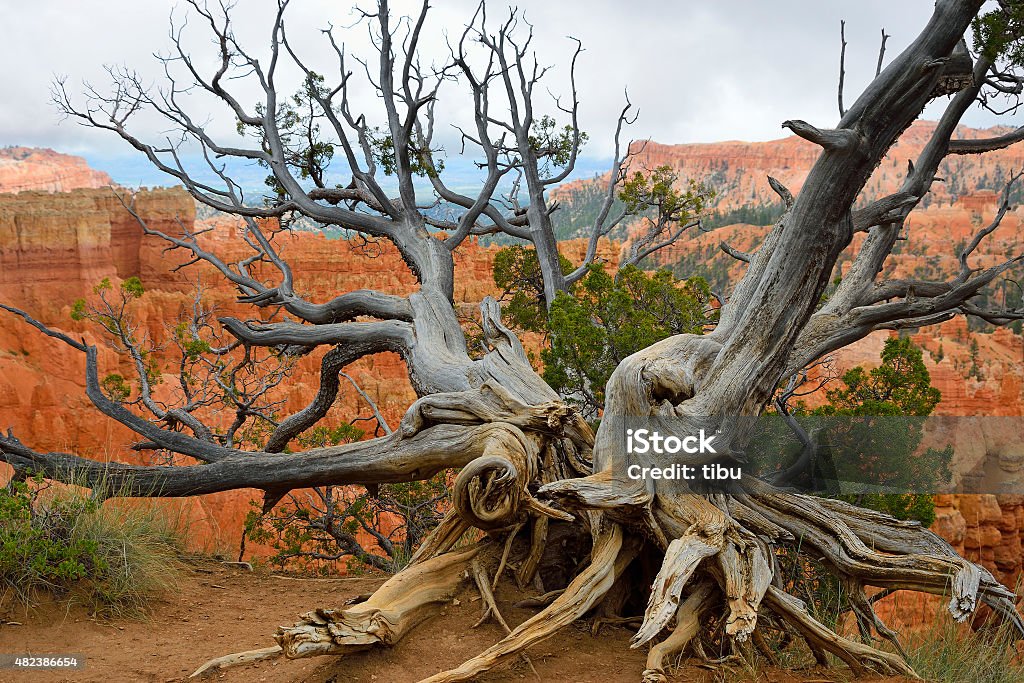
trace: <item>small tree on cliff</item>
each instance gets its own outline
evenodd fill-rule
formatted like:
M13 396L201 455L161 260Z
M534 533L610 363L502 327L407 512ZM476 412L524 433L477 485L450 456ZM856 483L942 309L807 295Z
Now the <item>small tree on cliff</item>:
M826 466L838 481L887 487L895 493L862 492L835 496L840 500L891 515L900 520L913 520L927 526L935 520L933 493L944 490L950 479L949 463L953 455L952 446L942 450L930 448L920 452L925 417L931 414L941 399L940 391L933 386L920 349L908 338L890 337L885 342L877 367L869 369L862 366L853 367L838 378L840 384L825 391L829 403L809 411L801 401L790 407L788 401L797 391L784 392L776 399L784 401L777 410L804 423L821 440L827 441L833 456ZM790 549L784 549L778 556L790 590L805 597L813 613L819 618L834 625L847 605L842 582L819 561L811 561ZM825 378L809 383L811 391L820 390L833 379L826 374ZM801 436L811 438L806 429Z
M607 272L604 263L592 263L583 277L558 294L548 307L543 291L543 277L535 251L519 245L505 248L496 253L493 269L494 284L503 292L499 300L504 302L503 318L518 332L536 332L544 334L545 343L541 353L544 380L591 420L597 417L604 408L604 388L614 369L628 356L670 336L684 334L702 334L718 316L709 303L713 295L704 279L696 276L680 283L667 268L648 275L636 265L658 250L676 242L686 230L699 227L706 203L715 193L695 179L683 184L670 166L662 166L647 174L637 171L623 175L618 197L626 207L622 215L635 217L639 229L621 259L614 275ZM563 273L572 273L573 264L562 256Z
M933 386L920 349L909 338L891 337L886 340L877 368L868 369L858 365L842 374L840 385L825 392L829 403L812 411L811 415L856 418L848 422L829 420L833 427L829 432L835 449L848 457L835 463L837 476L843 480L862 481L868 476L873 483L906 493L862 493L843 497L850 502L890 514L899 519L914 519L928 526L934 519L933 492L939 492L951 479L949 465L953 455L951 446L942 450L930 449L918 454L924 431L924 418L930 415L941 399L941 392ZM843 429L833 428L838 421Z
M633 593L648 605L635 645L658 639L675 619L675 631L649 651L646 680L664 680L664 661L705 627L731 641L761 641L762 629L787 628L822 658L829 651L855 669L913 674L903 657L868 645L872 632L896 640L872 609L865 586L952 594L948 609L962 621L983 601L1023 634L1012 592L925 529L840 502L784 492L751 477L711 493L661 482L654 486L624 478L615 417L674 420L681 429L717 428L717 457L738 463L749 445L743 419L760 415L783 379L875 330L923 327L965 312L998 324L1021 318L1022 311L985 309L974 297L1018 260L977 268L971 256L992 229L985 228L958 254L962 270L947 282L879 278L911 212L928 192L946 155L982 153L1024 140L1024 128L992 138L953 140L954 129L970 106L1019 93L1014 49L1020 42L1019 2L1002 2L989 11L973 58L965 44L982 0L939 0L925 28L875 78L832 128L791 119L782 125L821 149L798 195L770 180L786 209L754 254L730 253L749 264L710 333L672 335L622 360L605 385L604 417L597 432L534 372L517 337L503 324L496 301L485 299L480 312L486 354L471 356L454 305L454 252L470 235L499 233L532 243L540 266L546 305L587 274L599 240L619 218L611 213L624 159L618 146L585 258L566 275L552 228L547 190L572 175L582 140L573 72L580 47L569 61L569 95L555 103L561 127L545 125L537 87L547 72L532 54L532 35L514 13L496 24L482 4L461 35L452 36L448 63L429 70L418 56L429 8L406 21L395 21L385 0L359 17L371 26L372 56L358 69L339 31L323 35L337 65L328 77L308 65L311 41L294 41L285 30L286 0L271 19L267 53L256 56L234 33L229 13L191 1L201 25L213 34L216 66L209 72L185 50L180 27L174 27L165 88L151 90L129 69L114 69L110 95L92 89L80 104L58 83L56 97L67 116L122 138L207 206L243 217L251 257L230 264L188 232L165 234L139 222L144 232L210 265L239 289L240 302L281 311L285 319L268 322L222 317L219 322L241 345L295 355L326 346L322 391L308 407L282 420L260 450L243 450L211 439L201 426L145 419L101 390L96 349L14 310L38 330L86 355L88 396L99 409L157 447L201 462L153 468L101 463L66 453L40 453L10 434L0 437L0 455L20 472L34 470L54 478L78 477L128 493L184 496L238 488L262 488L270 501L300 487L424 480L447 468L462 468L452 485L453 509L421 546L409 566L359 605L311 612L275 635L278 645L209 664L341 653L395 643L471 575L491 615L500 613L490 586L512 552L524 585L565 553L544 553L554 538L576 538L591 549L556 599L481 654L429 681L468 681L598 607L614 615ZM266 220L297 216L393 244L417 280L410 294L358 289L320 303L304 298ZM283 452L284 445L323 418L333 399L332 370L381 351L401 353L418 397L392 435L338 446ZM842 580L866 642L845 639L814 618L776 579L775 548L782 544L823 557ZM924 150L892 196L860 197L873 168L931 100L952 94ZM471 195L446 182L435 134L437 102L459 88L473 123L461 132L467 154L477 153L483 180ZM201 152L212 184L187 166L174 143L149 144L135 133L136 114L153 110ZM265 203L248 203L221 160L265 163L278 190ZM217 139L193 108L199 95L215 102L250 135L245 141ZM660 568L652 584L620 581L633 561ZM822 305L837 259L847 249L856 251L842 281ZM358 112L351 89L366 83L380 105L376 112ZM239 96L239 79L248 79L262 100L252 107ZM450 220L424 208L438 201L454 208ZM489 532L481 542L456 545L473 528ZM709 456L696 454L675 463L703 465ZM301 83L286 85L288 71L302 73ZM993 226L1009 208L1004 200Z
M574 297L563 292L555 299L548 314L549 346L542 351L545 381L575 404L587 416L595 418L604 407L604 389L612 373L625 358L661 340L677 334L701 334L711 321L710 292L703 278L694 278L680 284L665 268L649 276L633 265L626 266L613 277L600 265L593 265L581 282Z
M535 284L541 277L531 250L511 246L499 252L495 258L494 281L508 299L504 317L518 330L545 334L545 344L541 351L544 380L590 419L596 418L604 408L604 388L613 371L626 357L674 334L701 334L716 318L710 303L712 296L706 282L699 276L680 283L666 268L648 275L634 265L627 265L613 275L608 273L603 264L593 264L584 278L567 292L561 292L547 310Z

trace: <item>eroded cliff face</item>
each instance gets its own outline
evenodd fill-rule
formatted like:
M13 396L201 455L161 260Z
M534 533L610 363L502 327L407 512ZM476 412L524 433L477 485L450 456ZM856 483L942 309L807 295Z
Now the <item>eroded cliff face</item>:
M198 264L174 271L188 259L180 250L167 251L163 240L144 236L138 224L110 189L82 189L66 193L25 192L0 195L0 300L26 310L47 324L98 346L100 353L100 375L116 372L130 378L134 372L89 322L75 322L70 316L72 304L107 277L115 286L127 277L139 277L146 291L129 309L140 330L158 345L167 342L172 328L192 306L197 282L202 284L204 304L221 314L248 318L260 313L236 302L237 293L210 265ZM0 317L0 423L37 449L75 452L101 460L139 463L142 456L127 447L136 439L130 431L96 412L84 395L84 359L80 353L38 333L11 316ZM342 292L365 288L406 295L416 286L413 276L392 247L326 239L317 233L278 233L276 243L296 274L295 289L317 302ZM216 228L199 237L203 247L229 262L238 262L251 253L240 235L241 221L223 216L196 224L193 200L179 188L124 194L150 229L168 233ZM236 491L182 501L192 540L200 548L225 550L237 547L250 500L261 500L261 491ZM415 397L399 355L386 353L361 360L346 371L372 396L390 424L395 426ZM487 295L498 295L490 273L496 247L483 247L471 240L456 253L457 273L455 296L464 315L477 318L479 302ZM300 359L291 377L274 397L285 401L280 412L287 414L305 407L319 387L320 350ZM326 421L336 424L372 414L354 389L345 385ZM167 373L157 391L169 397L178 380L173 374L177 355L169 348L160 355ZM566 245L566 254L579 261L586 245L577 241ZM613 257L614 248L606 244L601 247L605 257Z
M81 189L57 194L27 190L16 194L0 194L0 300L27 309L46 323L100 346L101 373L130 370L89 324L70 320L70 306L101 280L139 276L147 292L134 307L133 316L154 340L163 340L191 302L196 281L203 283L204 301L224 314L253 316L253 309L237 305L236 294L212 269L201 264L174 271L186 258L157 239L143 236L140 228L109 189ZM139 462L140 456L126 447L134 438L130 431L98 414L84 397L84 363L80 353L45 337L9 317L0 318L0 425L41 449L70 450L103 460ZM915 341L925 349L925 362L944 398L936 412L947 415L1024 415L1024 340L1006 328L987 335L970 332L962 319L916 333ZM416 285L411 275L387 244L372 258L363 246L310 233L282 233L277 238L297 277L296 289L317 301L363 286L404 295ZM940 496L934 529L1012 586L1021 570L1024 499L1012 496ZM955 267L954 246L974 232L980 220L989 221L995 208L995 194L980 190L948 204L935 204L913 215L910 225L912 244L923 248L893 257L892 276L933 275ZM195 545L209 549L237 549L244 517L258 491L237 491L182 501ZM398 355L381 354L356 363L348 372L375 398L388 421L394 425L415 397ZM763 226L729 226L678 245L662 257L663 261L710 264L735 277L742 271L717 246L724 238L740 249L752 248L764 234ZM496 295L490 270L496 248L469 242L457 254L456 298L461 311L470 316L484 295ZM174 234L195 225L195 208L189 195L173 189L138 192L128 198L150 227ZM302 408L317 390L320 351L302 359L282 393L285 413ZM203 246L234 262L248 254L236 220L216 217L201 227L216 227L201 237ZM743 152L766 168L789 168L791 188L798 189L799 164L814 161L799 141L784 141L782 156L772 156L772 142ZM1020 253L1022 213L1012 211L976 263L983 266L1008 253ZM877 364L886 333L877 333L838 353L838 369ZM336 423L369 413L356 392L346 386L328 418ZM898 612L912 622L932 603L903 601ZM563 244L565 254L578 263L585 245L576 241ZM619 246L604 242L601 256L614 263ZM715 150L686 153L711 163ZM742 150L744 143L723 143L724 148Z
M168 252L159 238L144 238L138 225L110 190L80 190L61 194L29 192L0 196L0 299L30 312L44 322L100 347L100 374L119 372L130 378L133 372L88 322L74 322L70 316L71 305L106 277L116 284L127 277L139 277L147 291L130 309L142 333L161 345L192 302L197 281L202 283L204 303L221 313L250 317L253 310L235 303L236 292L209 266L196 265L174 272L186 259L180 250ZM79 352L36 333L18 321L6 316L0 328L0 415L21 439L42 449L67 450L103 460L140 462L140 456L126 447L135 439L129 430L99 414L84 396L84 359ZM395 293L407 293L414 284L412 276L386 248L379 258L365 258L354 245L307 233L279 236L284 250L297 275L296 289L317 298L367 286ZM184 504L193 542L203 548L220 549L237 546L250 499L260 499L256 491L238 491L191 499ZM403 364L396 354L381 354L357 363L349 372L373 397L393 425L415 396L407 380ZM138 213L152 229L179 235L183 225L194 229L194 203L182 190L158 190L130 196ZM286 413L303 408L318 388L320 351L300 360L290 381L280 391ZM489 256L484 250L469 250L461 257L460 294L478 302L484 293L478 283L488 283ZM202 237L202 244L232 263L242 259L248 249L239 236L237 222L220 219L217 229ZM345 388L329 419L344 422L366 411L355 391ZM168 351L163 359L168 372L173 372L173 354ZM160 389L176 386L176 378L168 374Z
M8 193L26 191L65 192L81 188L99 188L111 185L113 180L106 173L90 168L84 159L59 153L49 149L18 147L0 148L0 192Z
M127 371L122 360L90 324L71 321L70 308L75 299L87 295L104 277L116 282L137 275L152 283L152 289L133 313L156 340L166 335L165 326L177 318L186 299L187 280L168 271L180 261L166 256L154 241L142 241L140 228L109 189L62 193L26 192L0 195L0 299L28 311L47 324L87 340L99 347L101 372ZM138 461L138 455L126 447L133 439L130 431L98 413L84 396L84 358L79 352L41 335L12 317L5 316L0 327L0 415L4 424L27 441L47 450L68 450L101 460ZM239 495L221 495L182 502L199 547L217 548L236 534L245 503ZM140 192L133 197L138 211L153 228L174 231L180 220L190 225L195 214L191 198L179 190ZM230 303L230 294L211 293L215 300Z
M726 141L713 143L663 144L652 141L633 144L631 168L648 170L667 165L677 172L680 178L701 180L718 191L713 207L721 210L729 210L747 206L777 204L780 200L765 180L770 174L796 194L801 189L821 148L795 135L776 140L763 142ZM949 157L940 165L939 175L946 181L935 183L925 204L949 204L959 197L979 191L1002 189L1012 171L1024 165L1024 150L1017 145L981 156L971 155ZM902 136L875 171L865 187L865 196L876 197L897 191L905 178L908 161L916 159L934 132L937 123L930 121L916 121ZM602 187L606 181L606 175L598 179L586 179L564 184L551 193L564 205L571 208L575 202L586 194L583 189L596 183ZM1010 128L999 127L980 129L961 126L954 137L965 139L977 139L1009 132Z

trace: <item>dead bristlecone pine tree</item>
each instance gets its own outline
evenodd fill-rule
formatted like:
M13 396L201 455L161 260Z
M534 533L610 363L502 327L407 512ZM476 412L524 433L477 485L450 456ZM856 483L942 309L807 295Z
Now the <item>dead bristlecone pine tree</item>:
M631 158L622 131L636 119L627 100L615 127L614 158L584 260L565 269L553 228L549 190L571 175L585 137L579 126L575 69L581 46L571 42L552 116L537 111L550 90L527 22L516 13L492 17L482 3L460 32L432 26L426 2L416 17L394 18L383 0L354 26L302 37L286 32L287 1L268 22L269 42L249 47L234 33L230 8L189 0L190 20L173 26L163 60L168 81L153 87L129 67L111 68L111 89L54 87L55 101L69 119L119 136L204 206L242 218L251 257L236 263L183 226L176 234L150 228L125 194L121 199L146 236L218 271L260 315L208 321L255 358L292 358L324 349L320 391L306 409L274 419L264 442L245 449L205 418L210 403L189 390L174 407L110 393L100 378L95 347L42 324L30 312L3 306L42 333L85 354L88 396L100 411L139 434L135 449L171 454L161 466L107 465L77 454L37 451L8 432L0 437L0 457L17 472L88 485L107 496L191 496L235 489L261 489L268 509L295 488L418 481L452 470L451 509L405 567L364 601L316 607L273 635L277 645L214 659L199 671L272 657L344 655L374 647L392 647L465 586L476 586L488 613L502 622L491 588L498 579L536 587L535 576L565 576L560 585L544 584L536 615L460 666L425 679L433 682L468 681L589 614L614 619L627 604L647 606L633 646L651 644L643 681L664 681L666 662L709 637L741 654L785 633L804 640L821 662L829 652L858 673L915 675L866 593L869 587L946 595L951 616L963 622L983 603L1024 635L1012 592L921 525L824 498L784 490L749 475L710 491L623 476L622 420L667 420L716 433L715 453L654 456L648 465L742 464L750 436L739 419L760 416L784 382L819 359L880 329L919 328L968 313L998 325L1022 318L1021 310L994 310L978 295L1021 257L987 267L972 266L972 253L1006 213L1008 202L958 257L963 269L950 281L885 280L880 276L896 243L907 236L906 218L928 193L941 161L951 154L980 154L1024 140L1024 128L991 139L951 139L966 110L1017 96L1023 81L1012 58L1019 39L1018 2L982 6L981 0L938 0L922 32L890 60L831 128L791 119L781 125L821 149L799 193L767 178L786 210L752 254L722 248L746 263L743 277L723 296L718 323L704 335L673 335L623 359L606 385L603 418L596 430L537 374L494 299L484 299L475 322L482 336L469 344L454 303L455 255L468 237L492 234L530 243L536 254L547 304L590 271L600 239L623 219L616 196ZM364 289L313 302L294 289L295 273L275 244L276 232L300 220L394 247L417 282L408 296ZM323 420L338 391L338 374L357 359L385 352L399 353L418 397L392 432L371 439L304 451L294 438ZM853 641L817 620L802 600L787 592L777 558L780 547L815 558L837 577L863 636ZM896 194L860 201L861 190L880 160L931 101L945 106L939 123ZM475 195L447 183L437 134L442 101L467 113L455 148L476 159L482 180ZM266 168L270 197L246 198L230 174L244 162ZM582 549L571 571L551 571L544 548L554 538ZM866 233L837 287L823 298L837 262L859 232ZM194 32L209 32L213 62L184 48ZM429 31L448 34L443 56L418 54ZM237 126L241 136L218 141L211 120ZM683 232L669 227L649 248L667 246ZM370 55L346 47L346 37L358 35ZM137 362L141 387L147 388L147 363ZM138 129L166 131L151 143ZM137 356L130 332L120 345ZM882 651L875 635L896 644ZM971 30L982 17L989 30Z

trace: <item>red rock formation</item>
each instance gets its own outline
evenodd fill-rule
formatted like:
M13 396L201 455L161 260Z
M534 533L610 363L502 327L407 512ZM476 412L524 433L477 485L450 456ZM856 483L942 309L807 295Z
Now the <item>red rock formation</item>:
M229 312L252 314L235 303L235 292L204 265L171 272L182 260L177 252L165 252L162 241L147 238L109 190L83 189L61 194L34 192L0 195L0 299L32 311L45 322L100 344L102 372L118 370L121 359L103 345L90 326L69 319L70 304L104 278L140 277L147 291L133 313L153 339L165 339L168 325L189 302L195 278L203 280L207 302ZM35 333L6 317L0 324L0 427L12 426L19 436L41 448L72 450L101 459L134 460L138 455L124 448L133 438L129 431L99 415L84 398L82 357L77 352ZM1024 340L1005 328L990 334L973 334L961 319L919 332L914 338L926 351L925 362L943 396L937 412L948 415L1024 415ZM406 294L414 285L413 277L386 245L378 258L367 258L360 246L310 233L279 234L278 240L297 275L296 289L317 301L360 286ZM939 496L935 530L1013 585L1021 566L1020 529L1024 528L1024 508L1016 497ZM893 276L947 273L955 266L952 246L972 234L979 219L987 220L994 207L992 193L979 193L915 213L910 222L912 244L922 248L893 256ZM772 171L798 189L800 167L811 159L800 140L792 139L778 143L724 143L719 146L648 146L652 163L682 147L690 164L713 165L714 152L744 155L746 179ZM197 542L209 548L237 546L242 520L255 493L243 491L206 496L182 502ZM350 372L378 402L388 420L394 424L414 397L399 356L383 353L356 364ZM469 243L457 252L456 298L468 315L485 294L494 294L490 269L495 248ZM754 247L766 230L755 226L730 226L680 244L664 256L673 260L722 258L723 267L738 275L739 267L717 250L723 238L742 250ZM151 227L173 232L195 221L192 200L180 189L136 193L136 207ZM319 353L302 359L284 394L288 411L302 407L317 388ZM977 265L987 265L1009 252L1019 253L1022 215L1013 211L977 258ZM233 261L247 252L233 219L213 219L218 229L202 236L203 245ZM886 333L877 333L838 353L839 368L876 364ZM339 399L329 418L338 421L366 412L357 394L349 389ZM584 245L575 242L562 245L566 255L578 263ZM617 246L603 243L604 256L613 262ZM911 141L927 133L927 125L911 128Z
M132 316L146 334L158 343L168 339L168 330L190 304L197 278L203 283L205 303L224 313L252 316L252 309L236 303L236 292L210 267L200 264L173 272L186 258L177 251L166 252L160 239L143 236L138 224L109 190L80 190L55 194L34 192L0 195L0 300L27 310L47 324L99 345L101 375L115 371L132 376L122 357L112 351L90 323L70 320L70 306L106 277L115 282L137 275L147 291L132 307ZM84 360L78 352L38 334L16 319L6 316L0 320L0 422L37 448L77 452L102 460L139 462L139 455L125 447L135 439L129 430L99 414L84 397ZM416 282L391 245L381 245L377 257L367 256L364 246L311 233L280 233L276 242L296 273L296 290L320 301L344 291L369 287L397 294L410 293ZM201 497L182 503L195 542L206 548L236 547L250 499L261 497L257 491L239 491ZM380 354L358 362L347 371L373 397L389 422L394 426L415 397L401 359L395 354ZM457 252L456 298L469 316L486 294L497 294L490 274L495 247L481 247L473 239ZM180 234L181 224L193 228L195 209L191 198L180 189L141 191L132 197L136 209L151 229ZM320 351L300 360L286 387L280 389L287 413L305 406L318 389ZM206 222L215 229L199 238L204 247L232 263L249 255L236 219L220 218ZM338 423L369 412L358 394L346 386L327 419ZM586 245L567 242L566 255L579 261ZM169 374L159 392L177 384ZM170 368L175 359L171 353L164 360Z
M81 188L99 188L113 184L111 178L105 173L90 168L83 158L58 153L49 149L18 147L0 148L0 192L7 193L26 191L65 192Z
M707 182L718 191L715 208L726 210L748 205L779 203L779 198L769 187L765 176L774 176L795 194L799 191L820 151L816 145L794 135L777 140L753 143L740 141L668 145L655 142L634 143L632 168L651 169L666 165L676 170L681 178ZM982 156L954 156L944 161L938 174L948 182L934 184L928 203L948 204L961 195L974 193L981 188L1001 187L1008 179L1005 174L1024 166L1024 149L1017 145ZM908 160L916 159L934 131L937 123L930 121L917 121L907 130L875 171L865 188L867 196L879 196L896 191L904 180ZM570 208L581 186L599 183L603 188L607 174L597 179L586 179L564 184L551 194L565 206ZM977 129L961 126L955 137L967 139L981 138L1008 132L1008 128Z

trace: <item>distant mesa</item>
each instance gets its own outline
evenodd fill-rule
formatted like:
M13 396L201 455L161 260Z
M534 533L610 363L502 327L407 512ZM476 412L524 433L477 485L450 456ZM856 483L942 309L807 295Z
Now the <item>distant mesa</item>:
M795 135L764 142L727 141L708 143L664 144L656 142L634 143L631 169L638 170L669 166L684 180L701 180L719 193L710 207L711 215L705 221L705 227L712 228L735 224L770 225L781 211L781 202L767 182L767 176L773 176L795 194L800 191L821 149ZM990 219L1011 172L1024 166L1024 146L1016 145L984 155L949 156L940 166L938 176L946 180L934 183L918 209L957 206L964 210L981 212ZM559 202L561 209L552 215L559 238L587 236L604 195L608 175L586 178L562 184L551 192L551 200ZM914 123L893 146L866 184L861 200L868 200L898 191L904 181L909 161L916 160L936 128L937 122L922 120ZM994 137L1010 131L1006 126L981 129L960 126L954 137L965 139ZM621 241L627 241L637 228L636 221L626 221L610 235ZM1017 206L1024 194L1019 185L1010 202Z
M16 193L25 191L66 192L78 189L95 189L109 186L114 182L107 173L90 168L84 158L63 154L50 149L22 147L0 147L0 193Z

